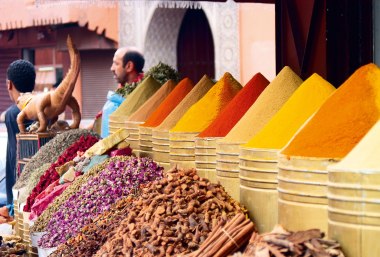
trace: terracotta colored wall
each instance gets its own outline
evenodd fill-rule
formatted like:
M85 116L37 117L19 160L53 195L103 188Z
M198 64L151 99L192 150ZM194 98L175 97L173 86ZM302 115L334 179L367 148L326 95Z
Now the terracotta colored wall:
M113 1L106 2L102 5L92 4L93 1L78 3L68 3L71 1L51 1L45 4L37 5L34 3L37 1L27 0L23 1L5 0L1 0L0 9L0 31L5 30L17 29L54 24L62 24L76 22L82 27L86 26L89 30L94 31L100 35L104 34L108 38L118 42L119 31L118 24L118 1L111 2ZM17 15L15 15L15 10L17 10Z
M239 18L240 28L240 71L241 76L240 81L243 84L247 83L256 72L261 72L268 80L272 81L276 74L275 51L275 8L274 4L246 3L241 3L239 6L240 20Z

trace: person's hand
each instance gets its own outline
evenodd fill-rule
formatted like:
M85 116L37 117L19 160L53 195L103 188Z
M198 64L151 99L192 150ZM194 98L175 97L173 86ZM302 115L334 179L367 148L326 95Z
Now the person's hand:
M4 206L0 208L0 216L5 218L9 218L10 217L9 215L9 211L7 207L5 206Z
M1 216L0 217L0 224L2 224L7 223L7 219L5 217Z

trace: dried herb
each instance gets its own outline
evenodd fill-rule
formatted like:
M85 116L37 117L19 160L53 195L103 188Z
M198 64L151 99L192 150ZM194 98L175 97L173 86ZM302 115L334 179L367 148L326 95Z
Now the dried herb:
M159 62L157 65L152 67L145 75L146 76L141 77L137 82L127 83L122 87L117 89L115 92L125 98L128 95L146 78L149 76L151 76L158 82L162 85L166 83L168 80L172 80L176 83L178 83L180 79L180 75L179 75L178 71L177 71L169 65Z
M121 160L126 157L116 156L118 157L113 157L93 166L88 172L81 176L75 179L72 183L61 195L54 199L54 200L37 219L34 224L30 229L31 232L41 232L45 231L48 223L53 214L58 211L59 207L65 202L80 189L82 185L86 182L92 177L97 175L100 171L104 170L107 165L112 161L119 160L117 159Z
M113 231L118 227L120 223L124 218L124 214L127 210L130 205L133 198L139 195L137 192L137 195L130 196L121 199L111 206L110 210L105 212L100 215L91 223L82 228L80 232L76 236L71 238L63 244L58 247L56 251L51 254L50 257L72 256L81 257L93 256L106 241L110 237L113 235Z
M157 65L152 67L146 74L146 76L149 76L150 75L157 81L162 85L167 81L170 79L178 83L180 79L180 75L179 75L178 71L177 71L169 65L161 62L160 61Z
M43 146L40 149L31 159L25 166L22 171L21 176L17 179L14 189L19 189L26 186L30 177L32 172L41 166L41 164L50 163L54 163L58 158L65 150L82 136L89 135L95 136L99 138L101 137L99 135L89 130L81 129L72 129L57 135L47 143Z
M93 218L105 211L108 211L111 205L120 198L125 197L134 192L143 184L162 178L162 172L163 168L159 166L149 158L126 157L125 161L118 160L114 162L111 161L107 167L96 176L91 179L85 184L81 188L78 192L67 200L51 218L46 230L48 232L39 240L39 245L45 248L54 247L64 242L71 237L75 236L83 226L91 222Z
M28 181L27 180L27 184L24 188L20 190L19 198L17 199L19 203L24 203L29 195L33 189L38 183L40 179L40 178L51 165L51 163L45 163L40 167L34 170L31 175Z
M31 208L34 203L37 196L52 183L58 179L59 179L59 175L56 170L56 168L72 160L76 157L78 151L84 152L98 141L98 137L91 136L90 134L86 136L81 136L79 140L74 143L69 147L65 150L63 154L59 156L58 160L52 164L46 172L41 176L39 181L37 185L33 189L31 193L27 199L26 204L24 207L23 211L30 212Z

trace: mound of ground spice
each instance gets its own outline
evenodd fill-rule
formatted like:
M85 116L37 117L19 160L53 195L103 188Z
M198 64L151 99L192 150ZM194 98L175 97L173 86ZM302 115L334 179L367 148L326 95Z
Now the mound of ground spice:
M335 90L335 87L329 83L317 74L313 74L300 86L283 106L273 117L263 129L259 132L244 146L251 148L260 148L279 149L283 148L286 144L303 124L305 123L310 116L318 110L318 109Z
M199 100L214 86L214 82L205 74L198 83L194 87L186 96L165 119L160 125L155 128L158 130L168 130L174 127L176 124L189 108Z
M380 169L380 161L379 163L380 149L379 145L380 141L380 121L378 121L369 131L362 139L339 163L329 166L329 171L331 167L335 171L342 171L362 173L367 175L372 174L379 173ZM360 179L364 179L363 177Z
M243 88L231 101L217 117L204 131L197 136L200 137L224 137L234 126L241 118L256 100L269 83L269 82L261 73L257 73Z
M238 81L236 81L230 73L226 72L220 80L208 91L206 95L191 107L178 122L175 127L170 130L172 132L201 132L210 124L235 96L242 88L242 87Z
M343 158L363 137L369 130L380 118L380 69L374 64L367 64L356 70L321 107L288 144L281 153L290 156L316 157L327 158Z
M110 121L117 122L123 122L127 120L129 116L133 114L136 110L148 100L161 86L153 77L149 76L144 79L132 93L128 95L121 105L110 115Z
M134 121L143 122L149 117L166 98L172 91L175 87L176 86L176 82L172 80L168 80L161 88L157 90L155 94L148 99L141 107L128 118L128 121Z
M249 109L241 119L236 124L226 136L223 140L223 142L247 142L268 123L271 118L275 115L294 92L303 82L299 76L292 71L290 67L285 66L260 95L253 105Z
M191 79L185 78L180 81L176 87L165 99L141 126L150 127L155 127L159 125L170 113L184 98L193 88L194 84Z

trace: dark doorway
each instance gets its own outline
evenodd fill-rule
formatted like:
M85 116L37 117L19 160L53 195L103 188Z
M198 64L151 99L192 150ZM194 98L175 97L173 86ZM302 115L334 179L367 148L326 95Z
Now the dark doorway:
M212 34L207 18L203 10L193 9L188 9L181 24L177 45L177 58L178 70L183 77L187 77L191 79L196 83L200 80L203 75L207 74L210 78L214 78L215 74L214 45Z

